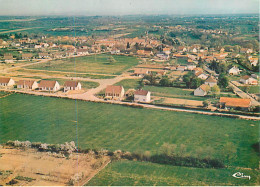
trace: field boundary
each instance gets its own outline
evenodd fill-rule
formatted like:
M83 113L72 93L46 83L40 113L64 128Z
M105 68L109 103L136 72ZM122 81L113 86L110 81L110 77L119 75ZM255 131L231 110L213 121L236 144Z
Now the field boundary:
M78 186L83 186L84 184L84 186L94 177L102 170L110 163L111 163L111 160L109 160L109 161L95 172L89 177L84 181L83 181L79 183L78 182Z

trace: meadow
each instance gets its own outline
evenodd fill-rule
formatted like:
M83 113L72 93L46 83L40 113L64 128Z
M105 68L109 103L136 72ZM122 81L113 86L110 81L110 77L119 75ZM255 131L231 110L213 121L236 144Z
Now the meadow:
M213 158L222 159L229 150L227 144L231 144L234 152L231 153L232 159L224 159L226 165L252 168L257 168L259 159L253 145L258 142L259 134L259 122L253 121L222 117L159 110L151 109L134 108L125 106L102 103L97 103L39 96L35 96L19 94L13 94L0 99L0 105L3 110L0 110L0 144L9 140L27 140L35 142L43 142L56 144L74 140L80 148L92 148L99 149L103 148L113 151L119 149L132 152L143 151L148 151L152 154L157 154L164 142L178 145L183 144L187 147L186 155L197 156L201 149L212 149L205 154L211 154Z
M114 56L107 54L101 54L97 55L93 55L66 59L54 60L50 62L40 64L36 64L28 67L30 69L50 70L55 71L72 72L85 73L89 73L106 74L119 75L124 71L138 64L138 60L134 57L127 56L113 55ZM110 62L108 58L113 57L115 60L115 62Z
M228 186L237 185L235 186L255 185L259 184L259 180L258 171L255 170L239 169L240 172L244 173L244 175L250 175L251 179L238 179L231 176L238 171L238 168L232 167L231 168L217 169L194 168L173 166L152 163L145 162L123 161L113 162L100 172L92 179L85 185L92 186L157 186Z

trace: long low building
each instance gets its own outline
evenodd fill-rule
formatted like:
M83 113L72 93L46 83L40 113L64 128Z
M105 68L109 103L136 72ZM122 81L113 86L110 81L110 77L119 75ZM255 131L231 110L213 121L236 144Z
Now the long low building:
M64 85L64 92L66 92L72 90L81 90L81 83L77 81L66 81Z
M251 100L249 99L236 98L224 97L220 97L219 103L220 107L221 108L232 109L230 108L237 109L248 110L251 106Z

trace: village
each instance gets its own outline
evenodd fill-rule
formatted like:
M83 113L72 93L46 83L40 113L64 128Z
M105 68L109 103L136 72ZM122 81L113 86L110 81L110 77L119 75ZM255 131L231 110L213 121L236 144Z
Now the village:
M103 54L108 54L112 55L107 59L111 63L117 63L113 56L133 56L141 60L138 65L130 69L126 74L130 79L141 78L140 88L136 90L134 88L126 90L121 86L106 84L105 91L102 99L109 100L128 100L132 97L132 101L137 102L149 103L153 101L151 90L142 90L142 85L155 85L163 87L180 87L181 84L188 89L193 89L192 95L199 97L209 96L220 99L212 105L209 101L205 101L199 106L207 108L210 106L214 109L224 109L228 110L232 109L247 111L253 111L255 107L259 106L259 97L258 93L249 93L250 87L254 87L258 85L258 75L249 70L243 66L239 62L242 57L249 63L252 68L258 67L258 63L257 52L249 48L241 48L236 53L233 48L226 51L224 47L220 47L216 49L207 47L197 44L190 46L184 46L174 47L170 45L164 44L159 40L151 39L147 35L143 38L124 38L116 39L112 38L106 39L98 39L94 40L87 37L71 37L67 36L54 38L43 37L39 39L32 39L28 38L16 39L15 35L11 35L9 40L0 40L0 45L1 49L6 49L11 47L19 52L15 59L12 53L4 53L2 59L2 63L9 65L10 69L19 67L20 62L29 61L25 66L36 63L44 63L48 65L48 61L60 59L77 58L84 56ZM34 90L34 92L57 92L62 89L66 95L73 90L81 90L82 86L80 81L74 80L77 77L70 77L71 80L65 82L63 86L52 76L52 80L17 79L16 82L7 74L0 79L0 86L9 90ZM229 97L225 96L225 90L230 90L239 97ZM96 91L93 98L97 99L101 99ZM73 43L74 41L78 46L58 43ZM182 106L189 105L189 100L187 100ZM92 45L84 46L85 43L92 43ZM34 52L28 54L28 50ZM7 72L7 68L2 72ZM79 92L75 92L79 96Z

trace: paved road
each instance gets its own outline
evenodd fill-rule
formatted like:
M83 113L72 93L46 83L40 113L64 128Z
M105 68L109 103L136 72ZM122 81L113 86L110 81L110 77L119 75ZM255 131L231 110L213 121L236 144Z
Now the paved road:
M253 98L251 96L240 89L232 82L234 81L230 81L229 84L230 87L232 87L233 91L239 96L242 98L250 99L252 103L253 106L259 106L260 104L260 103Z

